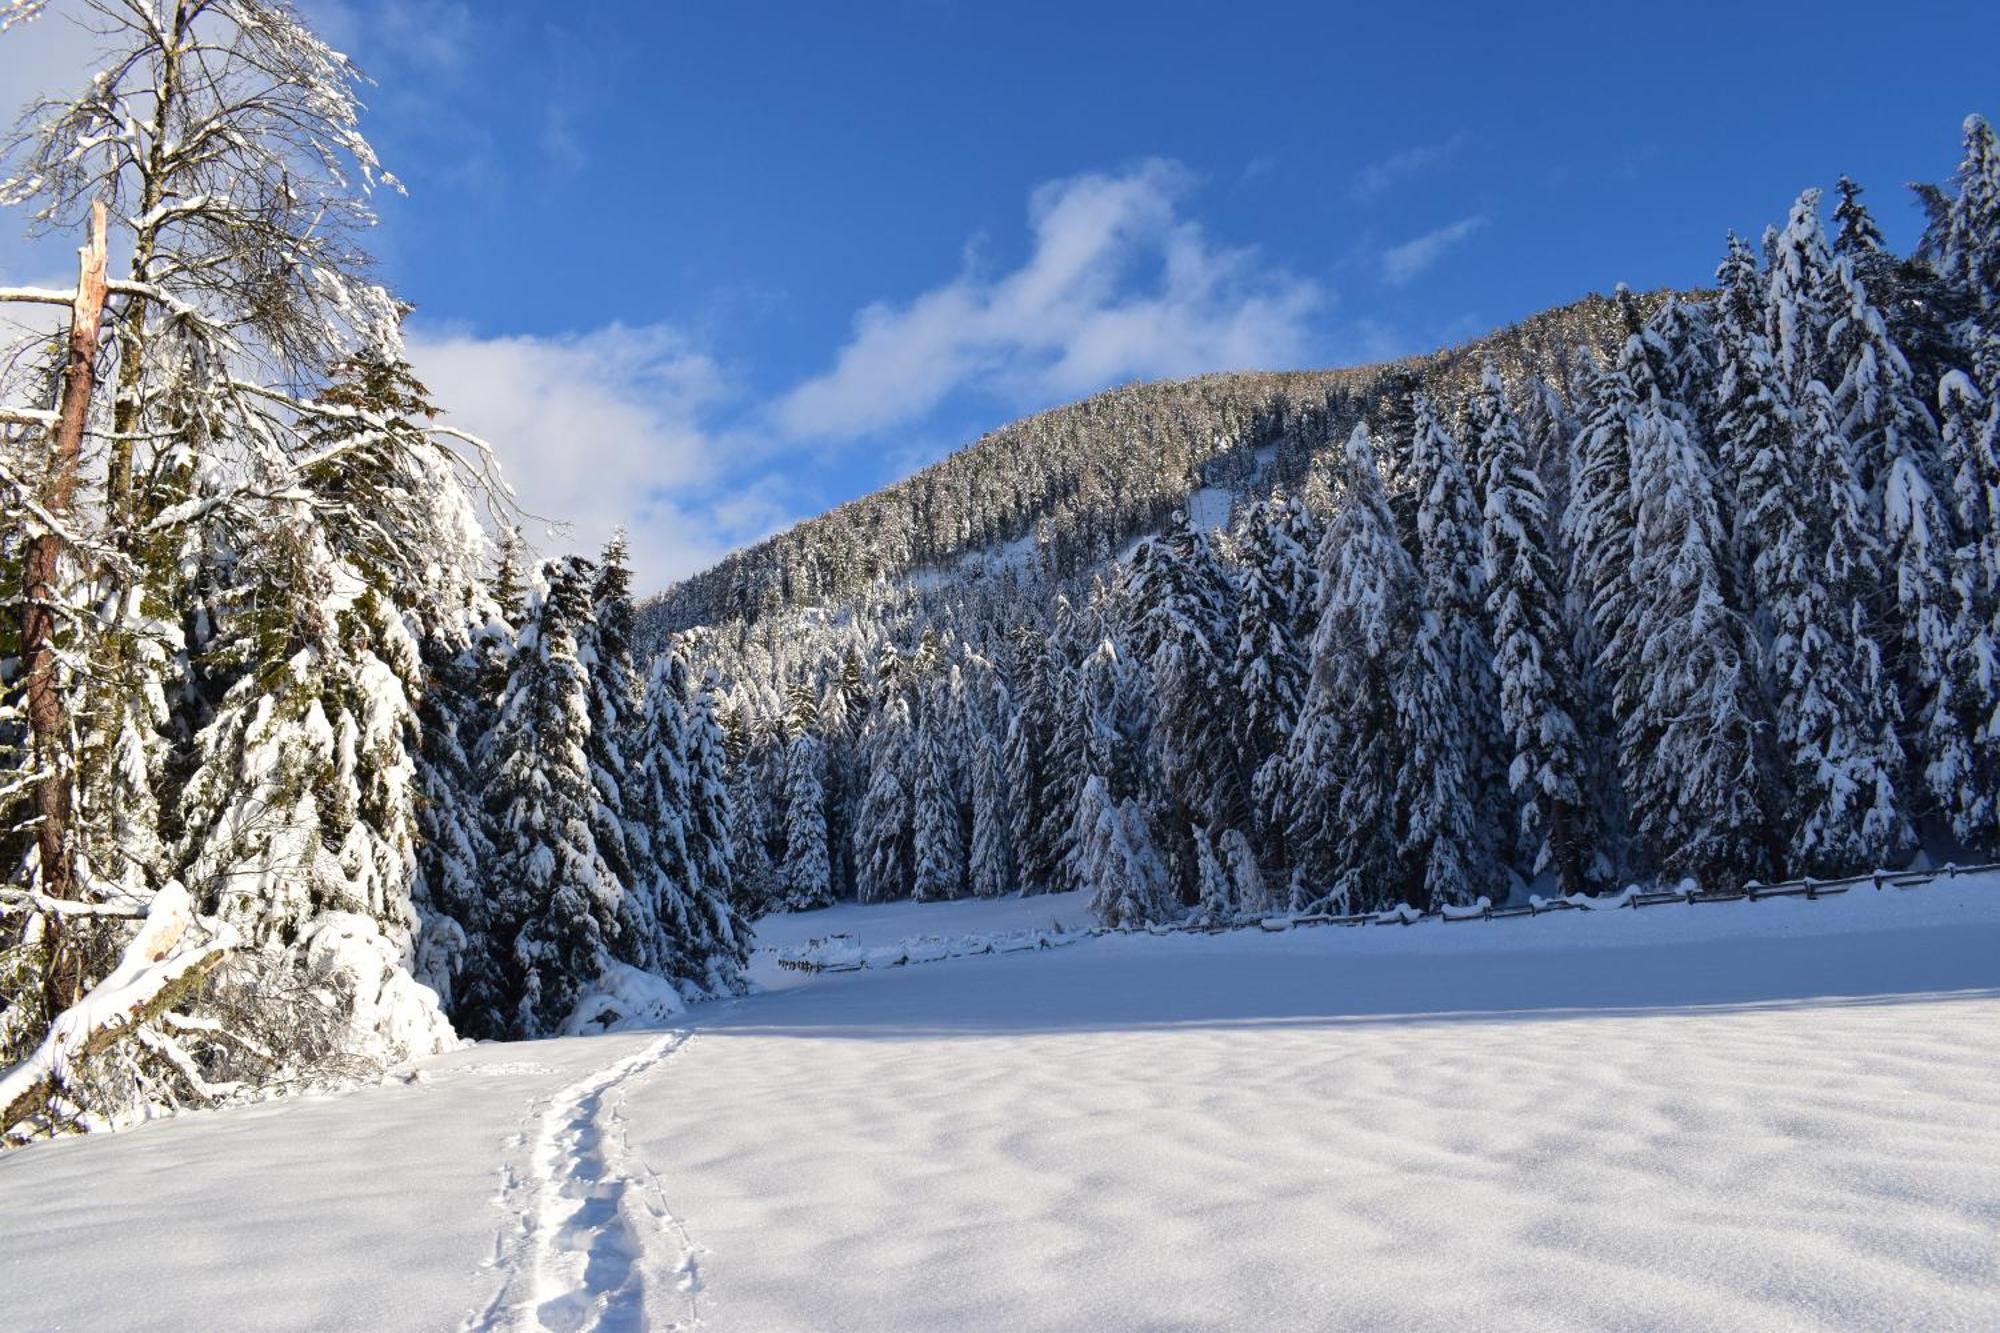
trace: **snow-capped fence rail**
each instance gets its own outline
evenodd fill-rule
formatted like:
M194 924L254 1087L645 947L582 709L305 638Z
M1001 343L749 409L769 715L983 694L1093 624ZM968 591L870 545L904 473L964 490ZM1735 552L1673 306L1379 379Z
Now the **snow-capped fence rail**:
M891 945L868 947L842 933L777 951L779 967L814 973L878 969L973 956L1055 948L1102 936L1144 933L1158 936L1219 933L1255 929L1273 933L1322 926L1414 925L1430 921L1449 923L1532 918L1565 911L1635 909L1672 904L1691 905L1795 897L1813 900L1844 894L1857 887L1909 889L1964 876L2000 871L2000 862L1899 871L1883 871L1838 878L1804 878L1767 884L1754 881L1732 890L1704 891L1693 885L1669 890L1643 890L1634 885L1615 895L1592 897L1577 894L1548 900L1535 895L1524 904L1494 908L1485 898L1471 906L1446 906L1425 913L1405 903L1383 911L1356 914L1298 913L1242 918L1228 922L1181 922L1132 927L1047 928L988 935L910 937Z

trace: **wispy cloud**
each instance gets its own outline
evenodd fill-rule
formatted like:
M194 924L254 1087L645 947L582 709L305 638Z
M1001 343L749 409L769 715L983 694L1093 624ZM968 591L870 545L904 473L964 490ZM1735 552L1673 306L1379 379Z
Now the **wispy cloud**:
M1402 181L1450 161L1464 146L1466 135L1461 131L1442 141L1406 149L1363 167L1355 176L1350 186L1350 193L1355 199L1365 201L1380 196Z
M1307 319L1324 301L1317 284L1263 264L1254 250L1216 246L1179 208L1192 180L1178 164L1156 158L1117 174L1089 173L1044 184L1030 198L1031 253L1019 268L993 277L975 268L904 303L878 302L857 314L852 335L828 370L796 386L773 406L772 421L787 439L851 440L920 419L956 394L971 393L1014 405L1081 393L1127 378L1185 375L1209 370L1296 365L1309 347Z
M577 335L478 337L461 330L418 327L410 338L411 361L455 423L493 440L509 478L530 508L569 523L563 544L594 545L620 524L630 530L640 585L656 588L823 506L806 477L864 448L867 474L929 461L945 451L940 409L959 419L1034 408L1131 378L1304 364L1315 350L1307 318L1326 302L1317 285L1264 263L1254 251L1217 245L1182 210L1192 179L1176 164L1156 159L1117 173L1089 173L1044 184L1029 197L1029 256L1015 268L987 274L973 243L961 274L906 301L866 306L827 369L765 396L750 395L685 329L615 326Z
M1427 233L1385 251L1382 256L1381 269L1384 280L1397 286L1406 283L1431 267L1448 250L1464 241L1486 225L1487 219L1482 215L1473 215Z
M681 333L665 326L609 326L582 335L479 337L462 330L417 327L407 341L412 364L452 423L492 441L505 474L526 509L566 525L553 547L596 547L619 525L629 529L641 581L651 588L704 566L736 546L765 535L790 517L773 482L750 475L732 475L725 461L737 453L712 423L731 398L731 388L717 363ZM689 503L719 487L727 498L698 506Z

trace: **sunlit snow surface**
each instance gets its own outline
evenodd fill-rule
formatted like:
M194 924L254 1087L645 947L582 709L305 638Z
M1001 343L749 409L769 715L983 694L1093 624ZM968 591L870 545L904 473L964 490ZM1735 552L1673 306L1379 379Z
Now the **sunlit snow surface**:
M702 1328L717 1329L1839 1329L2000 1328L2000 882L1493 922L1091 940L1059 949L814 978L789 990L689 1012L690 1029L473 1049L428 1062L420 1081L182 1120L0 1157L0 1325L9 1328ZM839 909L769 924L766 939L794 944L836 928L871 945L913 936L1041 927L1071 904L1050 901Z

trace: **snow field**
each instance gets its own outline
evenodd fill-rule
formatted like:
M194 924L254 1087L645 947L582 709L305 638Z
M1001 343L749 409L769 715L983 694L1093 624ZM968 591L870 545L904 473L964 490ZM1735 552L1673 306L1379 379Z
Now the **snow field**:
M425 1062L415 1081L171 1121L122 1135L39 1146L0 1159L0 1328L933 1330L938 1329L1990 1329L2000 1316L2000 879L1990 876L1915 890L1457 924L1093 939L1062 949L812 978L786 991L690 1011L692 1030L480 1046ZM766 923L771 947L796 945L838 926L870 949L907 937L1019 930L1066 910L1057 899L839 909Z

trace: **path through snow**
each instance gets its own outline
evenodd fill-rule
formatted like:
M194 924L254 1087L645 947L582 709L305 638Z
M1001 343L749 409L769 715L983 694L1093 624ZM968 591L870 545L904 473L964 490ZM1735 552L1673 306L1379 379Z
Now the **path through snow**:
M649 1308L660 1312L669 1305L663 1284L685 1297L685 1317L665 1327L693 1327L699 1323L699 1277L696 1252L683 1224L669 1209L658 1173L631 1151L625 1107L636 1084L690 1041L688 1032L674 1032L558 1090L539 1114L525 1172L503 1163L500 1203L508 1218L495 1242L495 1265L507 1278L487 1308L465 1322L464 1329L578 1333L645 1328Z

